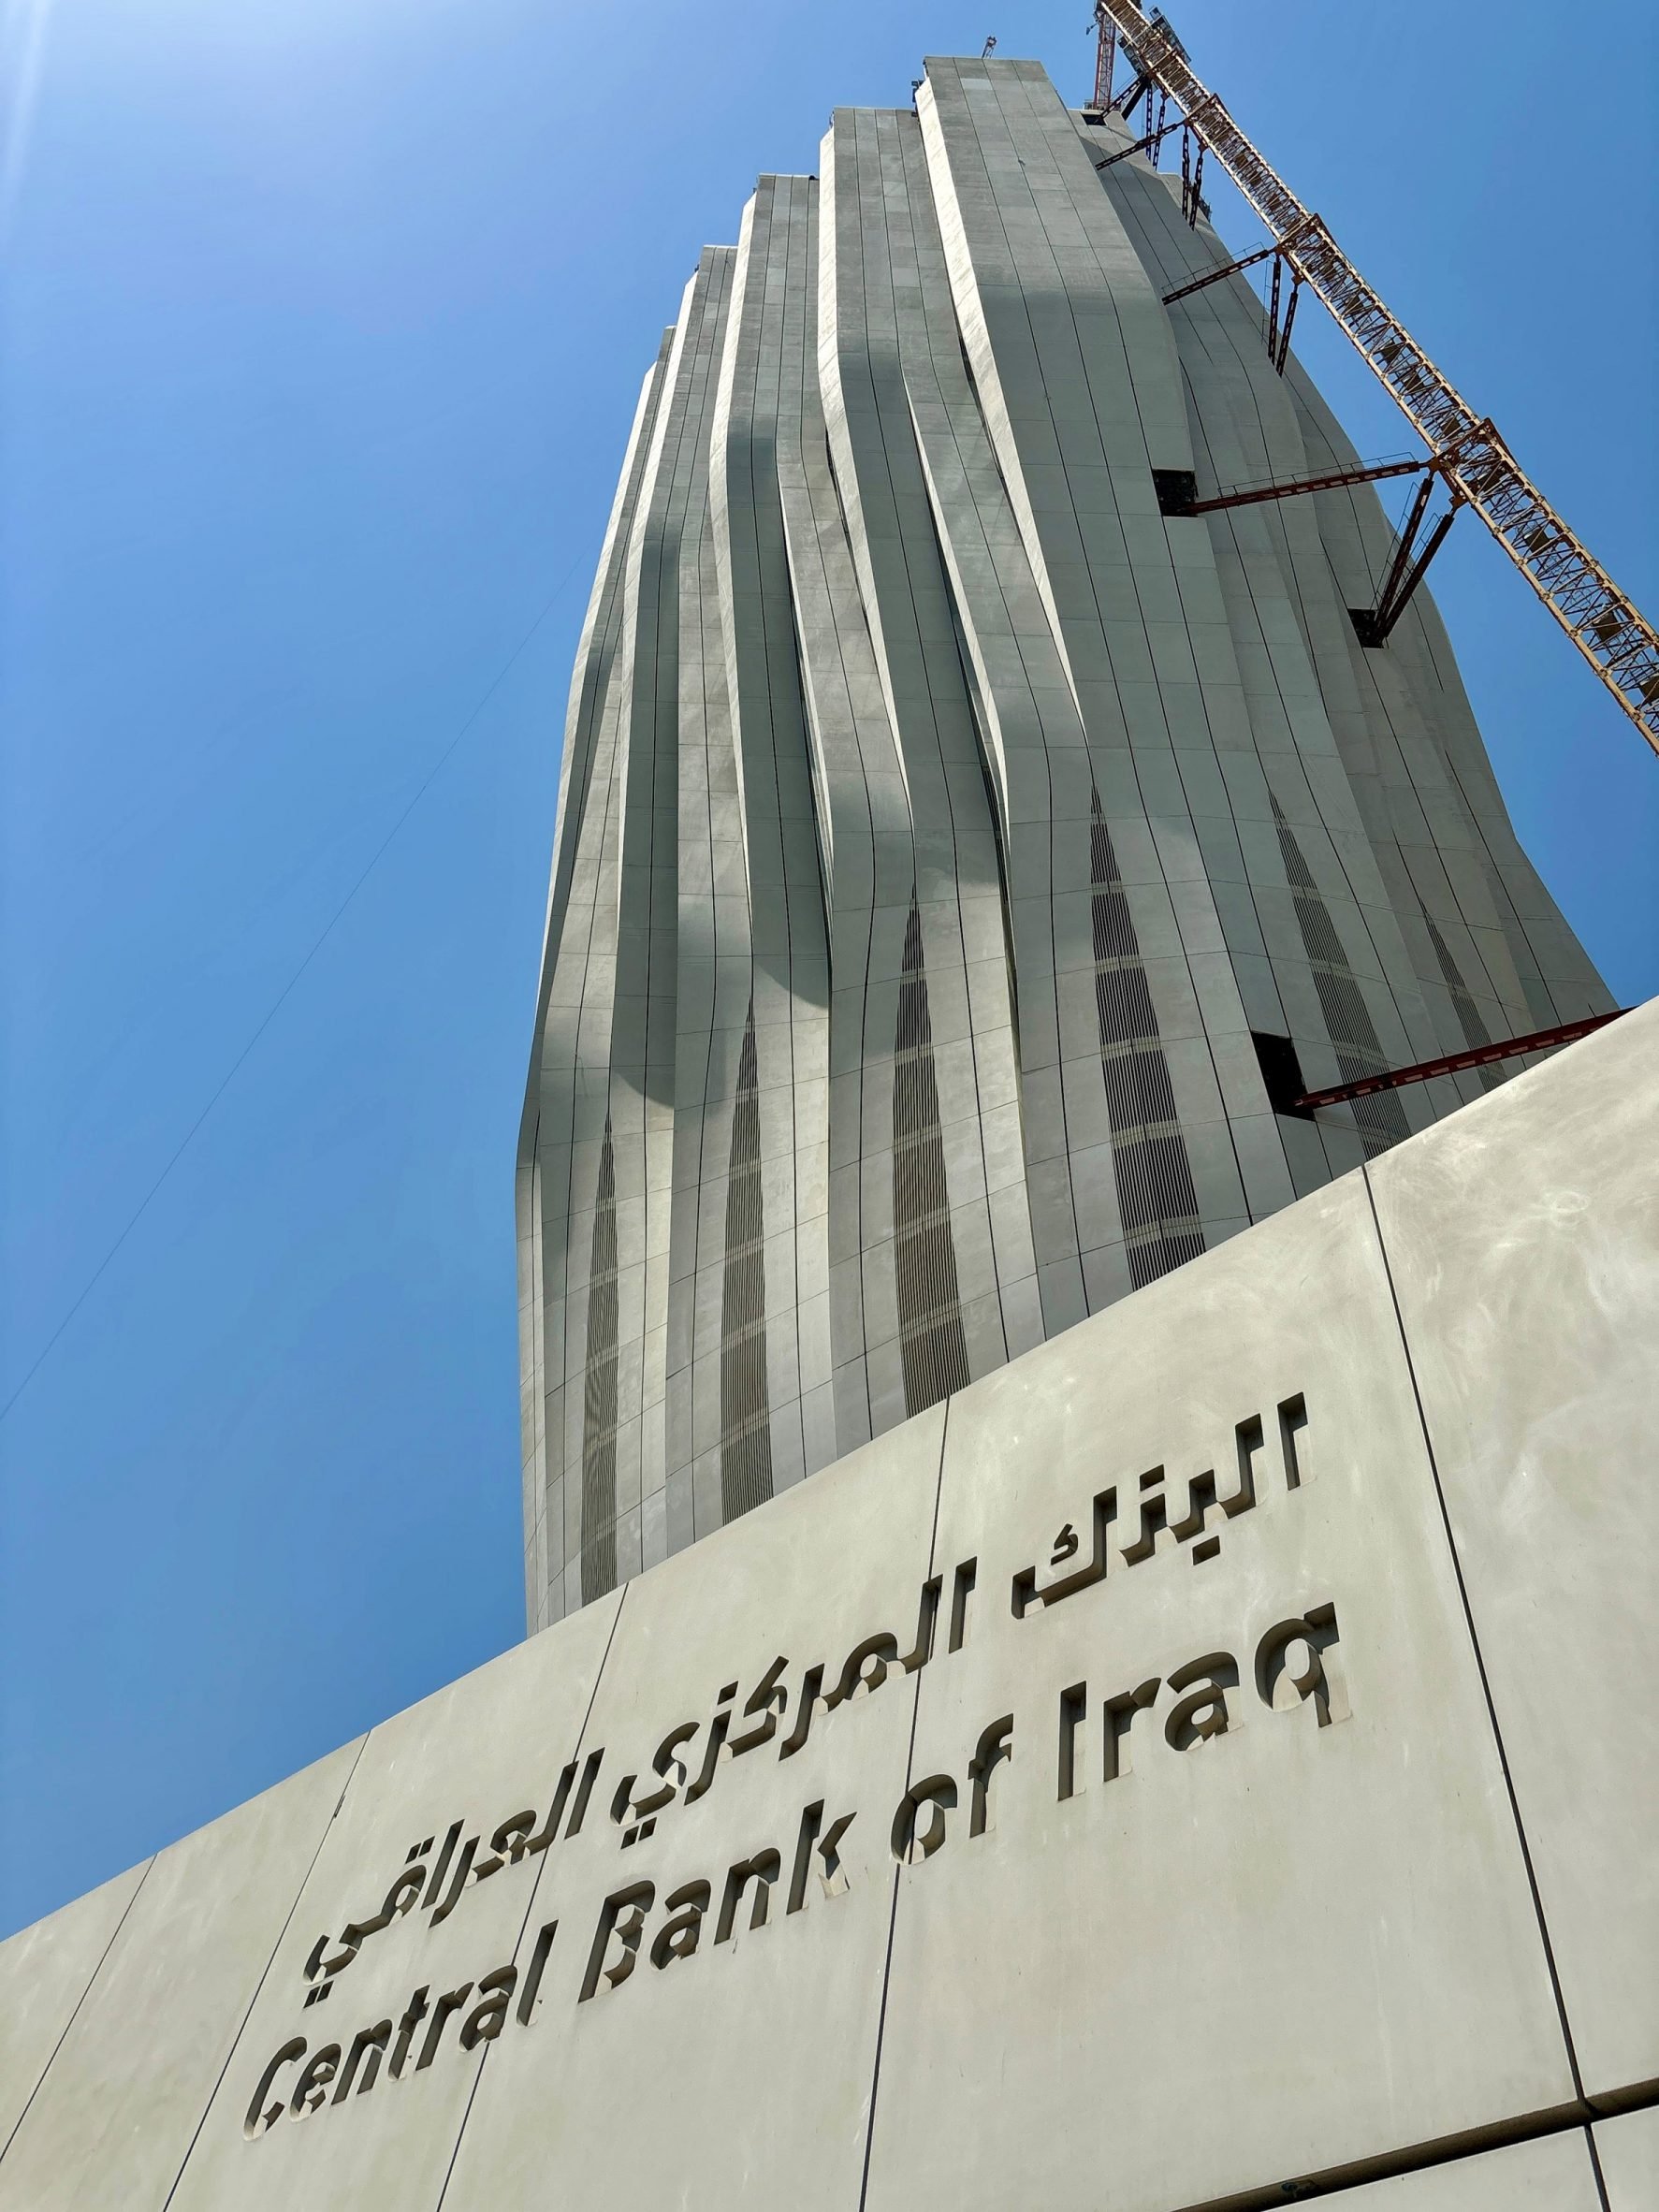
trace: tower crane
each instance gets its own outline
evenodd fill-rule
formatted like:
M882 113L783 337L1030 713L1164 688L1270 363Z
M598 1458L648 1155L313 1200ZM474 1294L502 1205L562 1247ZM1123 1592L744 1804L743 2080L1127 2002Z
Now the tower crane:
M1428 467L1445 482L1454 502L1476 511L1654 750L1659 753L1659 635L1522 472L1490 419L1478 416L1364 280L1319 218L1297 199L1213 93L1198 79L1161 9L1147 17L1135 0L1095 0L1099 37L1094 108L1128 109L1145 95L1148 136L1128 152L1150 149L1178 127L1219 163L1269 231L1273 245L1199 280L1205 284L1273 253L1275 315L1280 261L1318 297L1430 449ZM1112 89L1119 49L1134 73L1120 94ZM1381 633L1404 599L1397 589L1390 607L1379 609ZM1183 200L1196 221L1197 180ZM1181 110L1174 124L1162 121L1170 100ZM1150 123L1153 92L1159 97L1159 125ZM1278 338L1277 365L1282 368L1288 328Z

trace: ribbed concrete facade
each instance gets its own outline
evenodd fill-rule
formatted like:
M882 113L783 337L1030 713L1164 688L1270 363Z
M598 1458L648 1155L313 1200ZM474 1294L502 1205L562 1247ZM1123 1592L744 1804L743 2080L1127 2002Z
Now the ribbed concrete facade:
M1292 357L1282 379L1266 357L1261 305L1239 277L1165 308L1161 295L1231 256L1141 156L1098 171L1128 132L1069 112L1036 63L933 60L911 111L837 110L812 177L763 177L733 246L706 249L642 391L572 683L537 1034L518 1166L528 1597L538 1627L1476 1096L1492 1075L1448 1080L1298 1120L1272 1111L1259 1041L1288 1040L1316 1086L1606 1009L1610 999L1514 837L1438 616L1420 590L1385 649L1361 648L1347 611L1373 602L1393 529L1368 488L1185 518L1161 515L1153 471L1193 471L1206 491L1353 463L1354 451Z

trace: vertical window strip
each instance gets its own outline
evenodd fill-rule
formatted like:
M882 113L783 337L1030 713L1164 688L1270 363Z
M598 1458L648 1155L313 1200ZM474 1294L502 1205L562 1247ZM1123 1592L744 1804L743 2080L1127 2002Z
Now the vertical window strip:
M1421 910L1444 982L1452 999L1467 1046L1472 1050L1492 1043L1492 1037L1443 934L1425 906ZM1485 1068L1477 1070L1483 1089L1492 1090L1503 1080L1496 1069Z
M914 885L907 923L895 1028L893 1121L893 1176L895 1287L907 1415L915 1415L968 1384L969 1377L950 1213L918 906Z
M583 1602L604 1595L616 1585L616 1445L618 1423L618 1245L612 1124L607 1113L601 1159L590 1254L584 1404L583 1478L580 1565Z
M1141 1288L1205 1249L1189 1158L1179 1128L1170 1074L1130 911L1097 787L1090 783L1091 917L1098 1017L1114 1171L1132 1287Z
M1274 794L1270 793L1278 841L1297 920L1326 1026L1343 1080L1347 1083L1384 1071L1388 1065L1359 982L1348 964L1328 908L1318 891L1302 848ZM1404 1139L1409 1133L1402 1103L1393 1093L1382 1093L1352 1101L1351 1111L1368 1157Z
M722 1521L729 1521L771 1497L774 1490L767 1376L764 1212L757 1053L751 996L740 1053L729 1157L725 1233L720 1363Z

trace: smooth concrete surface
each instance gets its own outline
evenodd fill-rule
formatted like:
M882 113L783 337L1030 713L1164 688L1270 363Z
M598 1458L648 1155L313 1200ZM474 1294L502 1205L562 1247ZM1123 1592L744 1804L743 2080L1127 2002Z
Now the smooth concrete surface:
M1652 1010L1551 1060L1362 1173L1342 1179L917 1417L0 1949L7 2096L28 2107L0 2163L0 2212L524 2212L546 2203L838 2212L1250 2212L1311 2195L1381 2212L1596 2207L1585 2124L1594 2118L1611 2212L1648 2212L1658 2104L1637 1960L1651 1955L1638 1835L1655 1773L1630 1710L1659 1659L1650 1587L1623 1563L1653 1541L1648 1418L1608 1293L1652 1263L1638 1167L1653 1154L1659 1024ZM1557 1548L1499 1543L1517 1461L1547 1469ZM1551 1390L1569 1409L1591 1391L1593 1357L1612 1378L1585 1456L1550 1450ZM1576 1637L1614 1678L1560 1719L1535 1678L1573 1666ZM1461 1326L1447 1283L1506 1321L1442 1375L1428 1352ZM1621 1136L1568 1164L1554 1152L1610 1090ZM1537 1785L1551 1742L1590 1795L1570 1810ZM1571 2049L1598 2053L1597 2092L1629 2109L1604 2118L1579 2095ZM1577 1848L1602 1895L1577 1901L1555 1880ZM1501 1632L1511 1607L1535 1623L1530 1647ZM1506 1430L1504 1373L1526 1422Z
M651 1835L618 1850L617 1825L602 1817L561 1852L552 1900L571 1941L552 1977L546 2026L532 2035L504 2035L489 2054L444 2212L531 2212L546 2203L550 2175L568 2203L597 2205L623 2196L643 2205L731 2201L828 2212L857 2204L890 1931L887 1820L904 1791L915 1677L897 1672L830 1713L816 1712L805 1749L781 1761L803 1671L826 1662L829 1690L858 1643L890 1633L900 1654L912 1651L921 1594L927 1579L945 1411L940 1407L845 1462L832 1486L801 1488L629 1589L589 1727L592 1742L645 1754L635 1799L656 1781L650 1754L677 1724L703 1724L689 1744L693 1788L722 1689L735 1681L733 1740L765 1724L740 1712L780 1656L793 1695L773 1739L720 1763L706 1795L667 1805ZM579 2000L598 1899L624 1883L655 1888L638 1963L626 1982ZM790 1909L803 1812L817 1803L824 1834L850 1813L831 1895L815 1860L795 1911ZM728 1868L773 1850L779 1859L763 1926L753 1927L753 1885L720 1939ZM701 1881L710 1891L691 1954L656 1963L670 1900ZM558 2095L533 2132L520 2123L558 2082ZM622 2087L637 2117L619 2132L617 2100ZM948 1624L926 1671L961 1663L942 1654ZM619 1774L606 1767L606 1806Z
M1659 2203L1659 2105L1595 2122L1593 2131L1607 2194L1608 2212L1651 2212Z
M41 2081L146 1874L148 1863L124 1872L56 1914L0 1943L0 1984L7 1994L0 2011L0 2150L8 2144Z
M1570 2103L1573 2086L1525 1872L1456 1585L1362 1182L1349 1177L953 1401L939 1517L939 1557L977 1556L989 1578L981 1634L955 1668L922 1678L913 1771L953 1770L1017 1681L1016 1751L985 1834L902 1871L867 2205L890 2212L932 2194L1092 2212L1106 2167L1121 2212L1192 2204L1468 2131L1492 2115ZM1218 1557L1173 1538L1085 1590L1016 1620L1002 1594L1064 1527L1087 1530L1092 1494L1115 1485L1114 1548L1134 1546L1144 1472L1174 1521L1202 1469L1224 1496L1237 1484L1238 1424L1261 1423L1253 1509L1209 1518ZM1313 1700L1265 1705L1254 1662L1270 1630L1333 1605L1345 1714L1321 1726ZM1217 1659L1232 1672L1214 1736L1174 1749L1179 1668ZM1127 1726L1116 1778L1105 1776L1106 1701L1145 1684L1157 1693ZM1206 2124L1171 2131L1169 2086L1191 2067L1202 2077ZM1057 1716L1065 1691L1078 1695L1071 1796L1056 1798ZM1277 1408L1304 1406L1290 1489ZM983 2054L997 2050L997 2096L984 2095Z
M1631 1445L1652 1430L1659 1395L1659 1174L1655 1174L1652 1082L1659 1048L1659 1004L1649 1004L1369 1171L1406 1338L1587 2094L1659 2077L1659 1850L1656 1845L1659 1710L1646 1691L1658 1655L1659 1517L1654 1516L1652 1452Z
M310 2212L361 2206L378 2196L397 2205L425 2203L451 2161L485 2054L459 2042L472 2004L447 2023L427 2066L419 2065L433 2021L419 2021L401 2079L391 2078L395 2042L383 2057L377 2095L362 2090L365 2052L348 2112L326 2106L298 2124L291 2117L250 2145L242 2130L262 2066L295 2033L308 2037L311 2055L339 2042L342 2062L357 2031L386 2018L399 2024L417 1986L439 1998L519 1958L535 1940L535 1910L558 1841L463 1888L450 1913L438 1918L469 1839L479 1838L474 1866L500 1824L527 1810L540 1826L565 1764L575 1757L616 1613L616 1599L586 1609L557 1653L529 1642L373 1731L208 2114L201 2145L172 2200L173 2212L234 2205L251 2212L304 2205ZM436 1871L450 1830L461 1823L445 1880L370 1936L337 1974L306 1978L316 1942L376 1915L415 1846L431 1840L421 1863ZM303 2002L320 1980L330 1985L326 2001ZM291 2099L299 2068L284 2076ZM325 1958L348 1947L333 1941Z
M223 2074L358 1756L361 1741L348 1745L156 1855L0 2165L0 2206L7 2212L128 2212L132 2206L167 2205L201 2129L208 2100Z

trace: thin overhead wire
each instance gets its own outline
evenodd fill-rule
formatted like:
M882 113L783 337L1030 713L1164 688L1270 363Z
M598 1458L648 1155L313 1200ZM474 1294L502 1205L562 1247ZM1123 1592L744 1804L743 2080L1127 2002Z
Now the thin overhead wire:
M9 1416L158 1195L234 1080L316 958L420 802L485 711L540 630L587 555L578 553L468 717L444 748L277 994L139 1202L0 1409L0 1422Z

